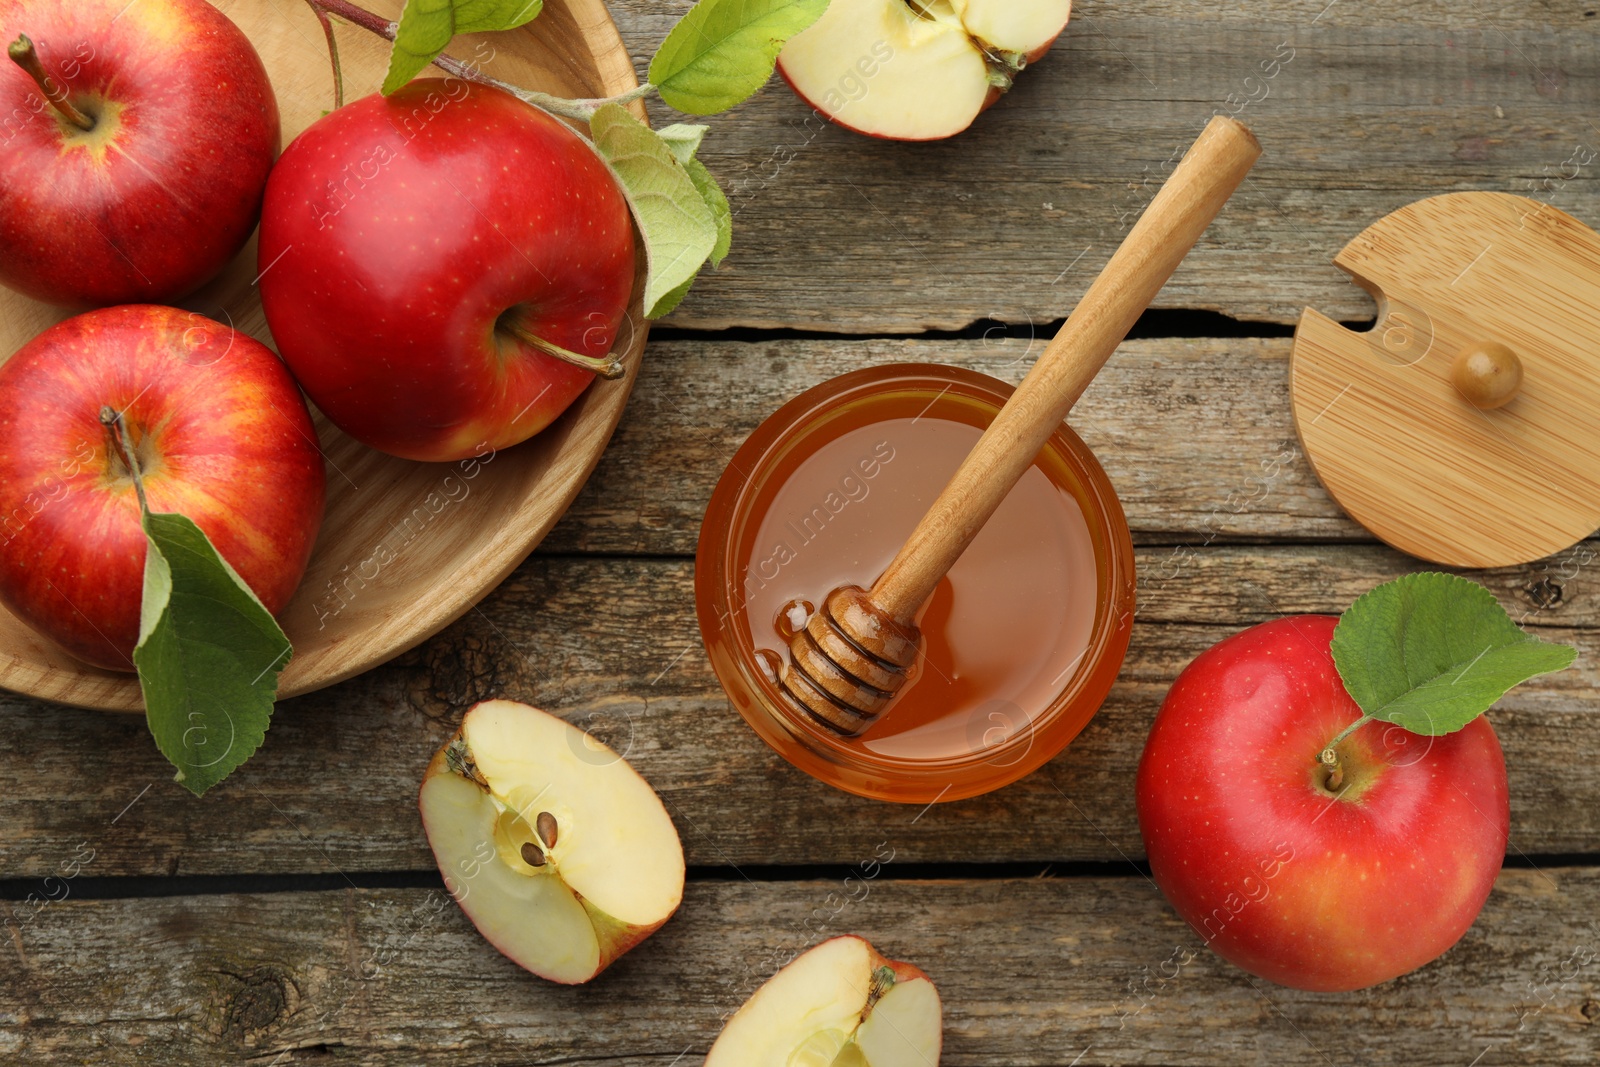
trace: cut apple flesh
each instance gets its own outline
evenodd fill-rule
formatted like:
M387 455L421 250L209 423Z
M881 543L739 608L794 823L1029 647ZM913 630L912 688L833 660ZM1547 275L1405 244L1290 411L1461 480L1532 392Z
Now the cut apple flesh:
M507 956L543 977L568 984L587 980L669 918L681 901L685 865L678 836L657 794L624 760L566 722L522 704L496 700L473 707L458 734L436 757L422 786L420 805L426 834L450 890L481 933Z
M1071 12L1071 0L965 0L965 4L957 3L960 21L970 35L993 50L1030 57L1053 42L1067 25Z
M599 938L582 904L560 878L540 871L530 875L493 856L486 863L480 843L496 841L500 812L494 802L478 785L450 773L429 778L423 788L423 804L429 839L450 890L479 931L505 954L516 960L540 960L539 973L556 981L581 982L599 970Z
M912 967L898 971L857 936L830 939L797 958L761 987L730 1021L705 1060L705 1067L937 1067L942 1043L941 1004L933 984Z
M881 998L857 1031L855 1041L866 1063L873 1067L930 1067L937 1064L942 1043L942 1005L933 984L924 977L897 983Z
M928 140L948 137L966 128L1034 54L1049 45L1069 21L1071 0L834 0L818 22L789 41L780 56L779 69L797 92L821 112L843 125L870 135L907 140Z

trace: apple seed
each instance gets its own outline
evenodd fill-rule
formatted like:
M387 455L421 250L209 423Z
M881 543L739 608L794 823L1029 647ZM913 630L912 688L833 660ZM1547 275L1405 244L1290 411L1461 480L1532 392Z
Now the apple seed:
M522 859L531 867L543 867L547 861L543 852L534 842L527 842L522 845L520 852Z
M536 828L538 835L547 848L553 848L557 842L558 832L558 827L556 819L549 811L539 813L536 819Z

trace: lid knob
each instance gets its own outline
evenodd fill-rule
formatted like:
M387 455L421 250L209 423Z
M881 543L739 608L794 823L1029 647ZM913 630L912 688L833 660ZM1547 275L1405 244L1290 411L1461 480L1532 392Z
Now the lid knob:
M1520 358L1506 345L1490 340L1469 345L1458 354L1452 366L1452 380L1457 390L1468 402L1481 409L1495 409L1509 403L1519 391L1523 380L1523 368Z

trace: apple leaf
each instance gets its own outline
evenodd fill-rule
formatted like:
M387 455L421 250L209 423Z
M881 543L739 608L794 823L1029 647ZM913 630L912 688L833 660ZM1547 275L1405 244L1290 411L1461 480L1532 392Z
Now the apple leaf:
M709 126L677 124L660 129L656 132L684 167L712 213L717 233L716 244L709 257L713 266L720 265L731 247L732 231L732 215L729 201L708 169L695 158ZM683 294L689 289L685 285Z
M713 267L720 265L730 249L732 237L732 214L729 202L712 174L700 161L692 159L685 164L687 172L712 214L716 228L716 243L709 257Z
M292 646L270 613L195 524L182 514L143 512L143 527L148 540L139 642L133 651L151 732L160 748L177 769L176 780L199 796L249 758L262 743L273 709L279 674L292 654Z
M1436 737L1462 729L1514 686L1538 675L1567 668L1576 660L1576 648L1542 641L1520 629L1486 588L1467 579L1441 572L1415 573L1377 587L1357 600L1341 617L1332 638L1332 657L1347 690L1366 716L1393 723L1413 733Z
M728 110L754 94L772 76L778 54L788 39L812 25L827 9L829 0L699 0L671 30L650 64L649 77L666 103L685 114L708 115Z
M686 166L693 161L698 150L709 127L704 125L675 124L656 131L658 136L667 146L680 163Z
M388 95L403 87L440 55L456 34L509 30L525 24L541 13L543 0L406 0L396 30L389 68L382 86L382 94Z
M596 110L590 124L595 146L614 172L632 208L645 245L648 264L645 304L647 318L659 318L677 304L703 264L719 247L719 224L701 191L667 142L618 104L608 104Z
M671 313L682 301L691 289L698 275L698 271L695 276L691 277L677 288L663 295L655 306L653 317L663 317Z

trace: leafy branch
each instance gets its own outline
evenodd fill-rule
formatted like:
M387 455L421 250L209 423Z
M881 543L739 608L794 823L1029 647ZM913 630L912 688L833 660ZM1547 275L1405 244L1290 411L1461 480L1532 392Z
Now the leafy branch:
M731 245L732 217L728 200L707 168L695 156L707 127L674 125L655 132L628 112L626 105L655 94L676 110L700 116L721 113L748 99L770 79L783 44L822 16L830 0L699 0L668 34L649 66L647 81L612 97L569 99L523 88L490 76L479 67L443 54L455 34L503 31L526 25L541 12L544 0L407 0L398 21L391 22L349 0L307 0L328 33L336 84L336 100L343 103L338 60L328 16L337 17L394 43L382 93L395 93L430 64L459 79L500 89L543 111L589 124L591 145L611 169L630 204L645 245L648 265L645 299L646 316L657 319L677 307L706 263L718 266Z

